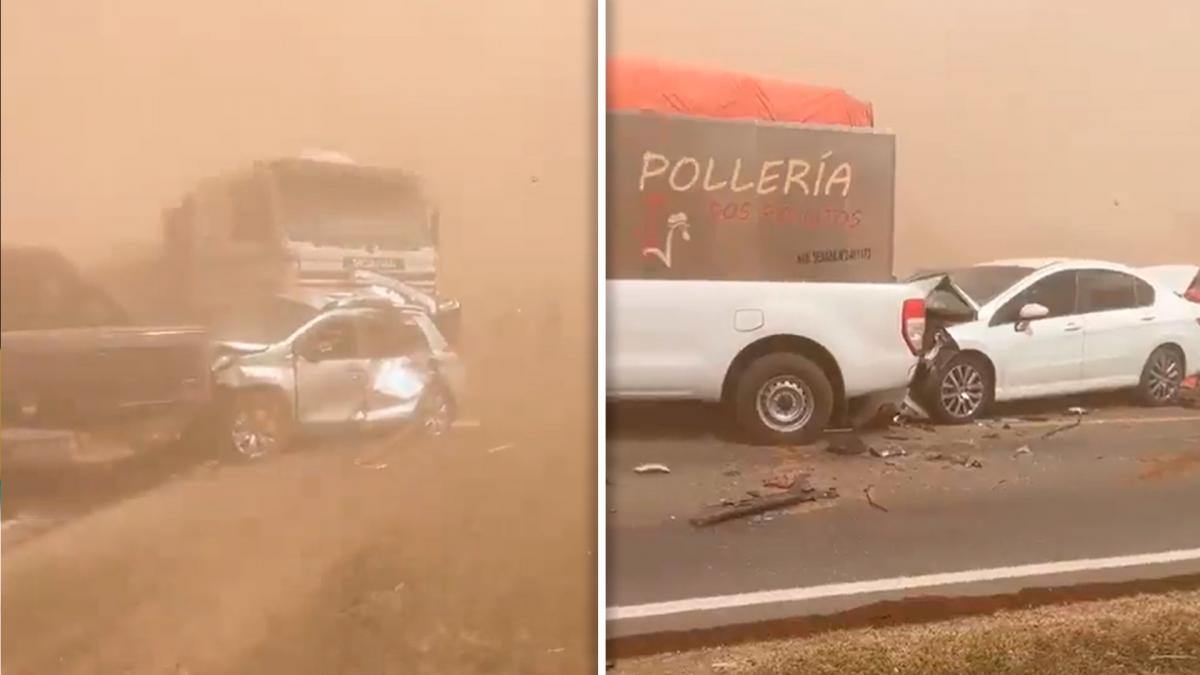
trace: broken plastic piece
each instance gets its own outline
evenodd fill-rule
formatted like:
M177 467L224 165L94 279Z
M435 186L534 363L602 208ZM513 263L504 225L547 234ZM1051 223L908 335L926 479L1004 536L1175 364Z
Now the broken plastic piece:
M634 472L639 474L656 473L670 473L670 469L666 465L657 463L652 463L648 464L643 464L634 468Z

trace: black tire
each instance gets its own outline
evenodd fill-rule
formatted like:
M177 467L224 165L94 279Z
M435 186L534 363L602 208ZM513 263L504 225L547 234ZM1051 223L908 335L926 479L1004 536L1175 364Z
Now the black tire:
M815 362L797 353L775 352L759 357L749 364L737 379L732 403L736 422L745 434L755 443L784 445L810 443L826 429L834 409L834 392L829 377Z
M1182 384L1186 370L1183 356L1177 348L1164 345L1154 350L1148 358L1143 368L1136 395L1142 404L1151 407L1160 407L1177 405L1181 397Z
M256 388L230 392L221 403L221 421L219 428L224 432L221 445L226 455L241 461L252 461L283 452L290 446L294 433L294 419L283 395L270 389ZM252 440L246 434L257 438Z
M949 425L965 424L974 421L987 412L994 400L995 390L994 376L985 358L976 354L954 353L938 361L923 388L921 399L936 422ZM960 390L960 396L969 395L970 399L960 399L961 405L956 405L949 400L953 389Z

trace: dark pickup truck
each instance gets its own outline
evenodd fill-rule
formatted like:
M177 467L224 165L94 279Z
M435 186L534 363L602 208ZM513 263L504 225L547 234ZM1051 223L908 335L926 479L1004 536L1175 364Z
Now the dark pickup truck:
M136 324L105 292L86 282L68 261L54 251L38 248L7 248L0 250L0 306L0 353L3 359L0 398L5 429L17 428L62 430L118 437L135 448L182 439L210 408L212 348L203 328L183 326L148 326Z

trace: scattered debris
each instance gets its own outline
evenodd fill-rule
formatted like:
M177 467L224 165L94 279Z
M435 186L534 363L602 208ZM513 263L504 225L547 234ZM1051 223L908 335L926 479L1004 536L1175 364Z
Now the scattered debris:
M911 436L903 435L884 435L883 438L884 440L895 441L905 441L912 440Z
M486 451L489 455L490 454L510 449L516 446L513 442L500 445L491 448Z
M727 477L736 477L741 475L741 471L736 469L732 469L723 472L723 475Z
M1054 428L1046 432L1042 437L1043 439L1047 439L1065 431L1075 428L1081 425L1082 421L1082 415L1077 415L1074 421L1071 423Z
M371 470L377 470L386 469L389 465L386 463L367 463L362 457L354 459L354 464L359 467Z
M670 473L670 469L666 465L657 463L641 464L634 468L634 472L639 474L658 473Z
M872 485L867 485L863 491L868 503L871 507L886 513L890 511L885 507L874 500L871 493L874 486Z
M751 498L757 499L761 497L761 493L756 490L747 490L746 493Z
M806 477L804 473L796 472L789 473L783 472L772 476L762 481L762 485L765 487L787 490L792 488L798 479Z
M1031 455L1033 451L1031 449L1028 445L1025 445L1020 447L1014 452L1014 456L1027 455Z
M834 488L821 493L809 484L807 477L799 478L789 492L758 499L748 504L730 507L712 514L692 518L690 522L694 527L704 527L735 519L758 515L788 507L799 503L816 501L820 499L831 499L839 496Z
M1001 434L994 432L984 433L983 438L988 439L996 439L1000 438Z
M566 651L565 647L555 647L557 648L546 649L547 653L553 654L562 653Z
M895 445L890 445L882 448L872 447L870 449L871 454L876 457L883 458L900 457L907 456L907 452L903 447Z
M858 435L848 434L841 438L831 439L826 449L833 454L844 455L857 455L867 452L867 446Z
M1068 408L1068 413L1078 416L1082 416L1089 413L1088 409L1080 406L1075 406Z
M1042 423L1050 421L1048 417L1040 416L1029 415L1027 416L1021 416L1019 419L1026 422Z
M939 452L931 452L924 455L925 461L940 461L971 468L983 468L983 462L979 459L963 454L951 454Z

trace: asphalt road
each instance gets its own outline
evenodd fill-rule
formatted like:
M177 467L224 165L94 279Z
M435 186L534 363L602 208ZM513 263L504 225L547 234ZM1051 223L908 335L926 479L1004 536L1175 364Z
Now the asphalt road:
M844 611L881 601L934 594L995 594L1044 585L1058 586L1200 573L1200 445L1200 411L1193 409L1142 410L1104 402L1072 428L1059 403L1040 409L1007 412L1035 416L960 428L891 429L862 436L869 446L905 448L907 455L886 460L871 455L837 456L824 447L754 448L712 435L710 410L690 415L684 410L610 409L608 549L609 638L706 628ZM762 480L806 472L815 488L837 487L839 498L704 528L693 527L687 520L752 492L769 493ZM978 468L925 458L936 452L978 459ZM649 461L668 465L670 474L636 474L632 468ZM1172 558L1142 560L1126 556L1189 550ZM1082 564L1054 567L1042 564L1082 560ZM964 571L962 578L923 577Z

